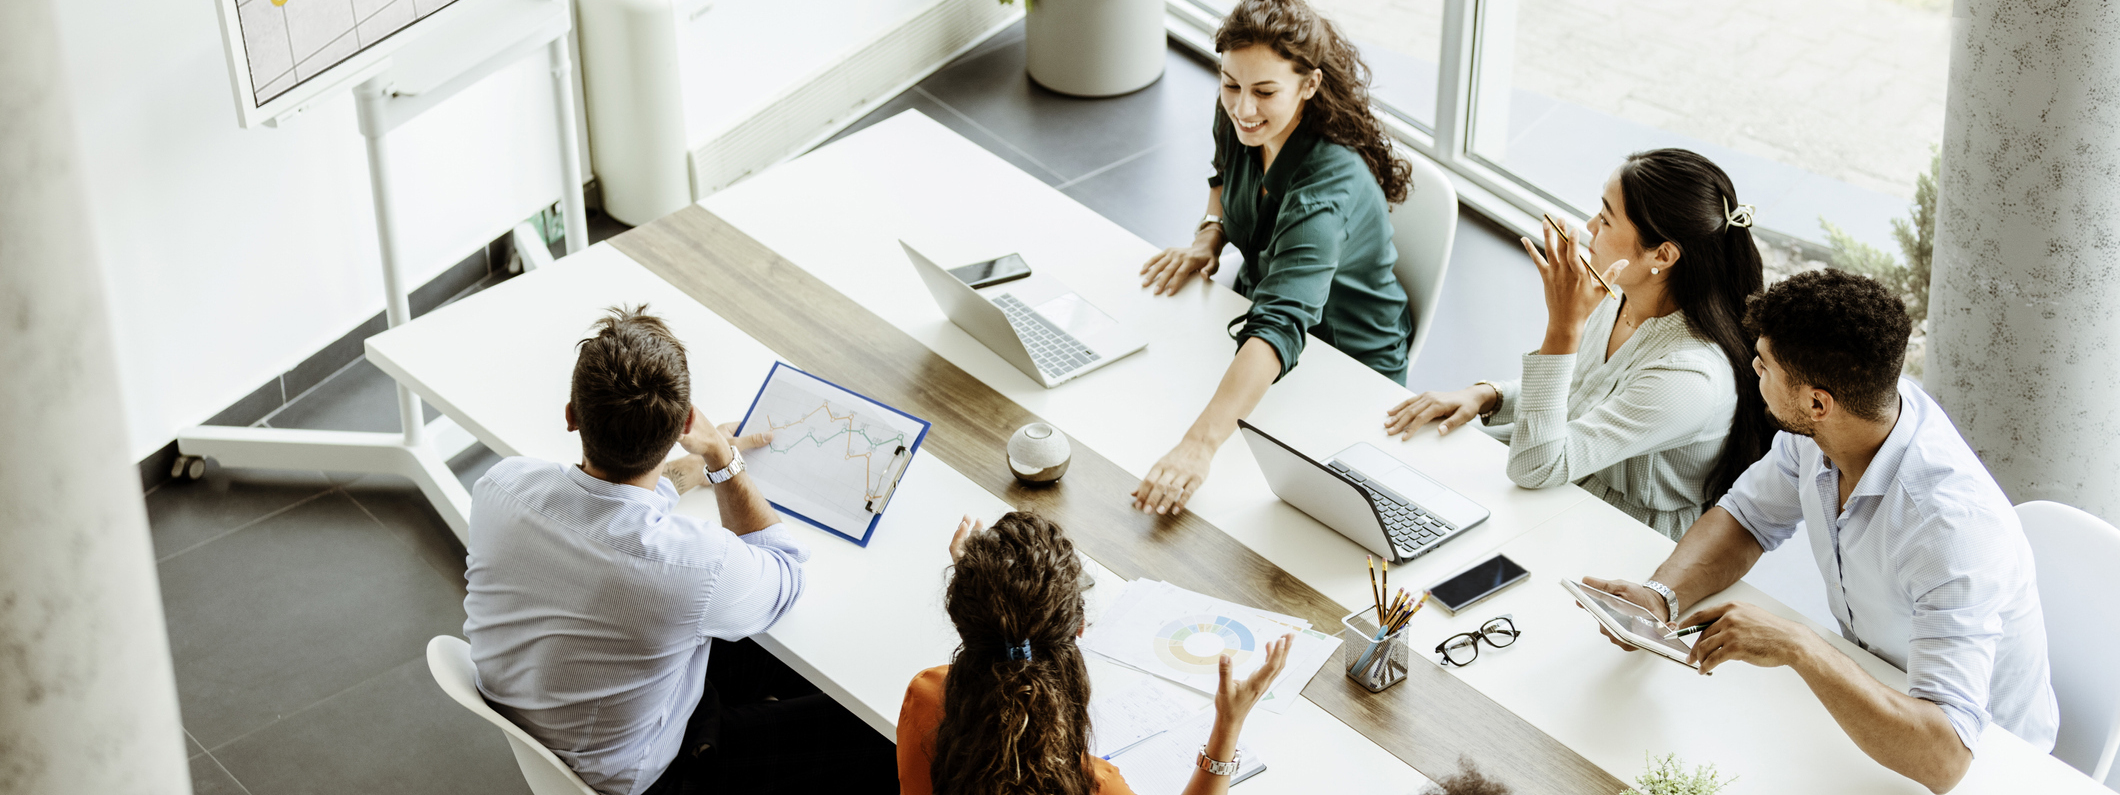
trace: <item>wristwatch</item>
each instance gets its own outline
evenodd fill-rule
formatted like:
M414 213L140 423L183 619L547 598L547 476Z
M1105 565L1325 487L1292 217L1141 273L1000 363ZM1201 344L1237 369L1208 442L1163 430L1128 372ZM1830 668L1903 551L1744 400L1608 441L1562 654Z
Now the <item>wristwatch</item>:
M746 470L745 462L739 450L731 443L730 448L731 460L729 464L720 470L710 470L705 472L705 476L709 484L721 484L731 479Z
M1218 761L1208 756L1204 744L1200 750L1196 761L1197 767L1201 770L1216 776L1232 776L1238 771L1241 761L1241 750L1232 750L1232 759L1227 762Z
M1474 386L1484 385L1494 389L1497 395L1496 405L1494 409L1478 413L1478 418L1485 422L1496 414L1501 406L1501 400L1502 392L1498 384L1485 380L1475 381Z
M1644 582L1643 586L1661 595L1666 601L1668 615L1667 622L1675 624L1678 617L1678 599L1673 589L1652 579Z
M1212 224L1217 225L1221 223L1221 218L1215 214L1206 214L1196 226L1196 231L1201 228L1205 227Z

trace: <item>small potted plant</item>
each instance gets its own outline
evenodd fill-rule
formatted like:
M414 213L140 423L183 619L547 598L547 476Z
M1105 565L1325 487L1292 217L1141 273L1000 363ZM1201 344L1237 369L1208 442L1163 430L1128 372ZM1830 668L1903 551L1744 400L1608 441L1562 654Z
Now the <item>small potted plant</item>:
M1054 92L1083 97L1107 97L1133 92L1154 83L1163 73L1165 61L1164 0L1023 0L1027 6L1026 33L1027 71L1032 80Z
M1734 782L1736 778L1724 779L1711 764L1689 771L1680 762L1674 753L1662 757L1649 759L1649 768L1636 779L1636 787L1627 790L1620 795L1714 795Z

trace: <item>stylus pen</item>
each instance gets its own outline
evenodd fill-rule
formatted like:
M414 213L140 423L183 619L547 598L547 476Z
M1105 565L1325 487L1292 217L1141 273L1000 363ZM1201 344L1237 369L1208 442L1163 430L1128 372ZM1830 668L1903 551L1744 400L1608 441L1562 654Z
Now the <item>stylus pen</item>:
M1674 639L1703 631L1714 623L1714 619L1706 622L1687 627L1665 635L1665 639Z

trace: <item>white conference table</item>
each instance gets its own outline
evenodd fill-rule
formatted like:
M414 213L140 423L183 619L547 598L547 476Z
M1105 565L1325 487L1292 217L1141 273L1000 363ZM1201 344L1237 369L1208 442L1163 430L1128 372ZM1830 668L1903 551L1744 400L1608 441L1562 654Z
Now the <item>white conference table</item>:
M1146 472L1203 405L1235 348L1222 330L1247 304L1227 289L1196 284L1177 297L1156 299L1139 292L1134 272L1155 248L916 112L898 116L708 198L704 206L1130 472ZM1369 441L1494 510L1491 520L1396 574L1408 586L1428 583L1499 548L1528 566L1534 578L1458 619L1426 610L1413 626L1416 647L1502 612L1515 613L1526 640L1454 674L1623 781L1642 770L1645 754L1673 753L1741 776L1732 792L1920 792L1922 788L1871 762L1842 734L1791 671L1731 666L1708 679L1657 658L1613 650L1552 582L1585 574L1639 577L1669 553L1671 542L1573 486L1537 491L1515 488L1502 474L1506 448L1478 432L1397 442L1381 434L1382 411L1408 392L1313 339L1298 368L1272 390L1252 421L1319 458L1357 441ZM579 446L559 418L576 342L602 306L647 300L689 344L696 401L721 421L735 420L774 358L764 347L609 246L600 245L370 339L368 357L501 453L574 461ZM912 672L945 661L956 640L940 608L944 542L959 513L996 515L1007 506L937 460L921 455L866 550L805 526L813 553L805 599L760 641L887 735ZM1058 389L1044 390L946 321L895 245L901 237L945 264L1016 252L1112 313L1145 325L1151 347ZM1241 441L1225 445L1191 510L1349 609L1368 601L1360 548L1274 498ZM1246 733L1272 765L1244 791L1311 791L1329 786L1408 793L1422 776L1305 700L1285 715L1258 714ZM2002 730L1989 731L1961 792L2106 791ZM1886 681L1904 688L1904 675L1843 641L1841 648ZM1742 584L1727 594L1805 619ZM683 511L710 511L710 502L688 496ZM1100 688L1115 675L1099 668Z
M1210 396L1236 348L1223 330L1249 303L1228 289L1199 280L1176 296L1156 297L1139 288L1138 267L1159 249L914 110L908 111L709 197L700 204L1130 472L1144 474L1178 438ZM1490 521L1397 572L1393 578L1410 586L1431 583L1499 549L1530 568L1534 578L1460 618L1425 610L1415 621L1416 650L1511 610L1530 625L1521 648L1454 672L1462 679L1622 780L1632 780L1650 754L1671 753L1739 775L1736 792L1922 792L1925 788L1878 765L1853 745L1792 671L1736 665L1707 678L1645 653L1628 655L1611 648L1555 582L1585 575L1643 577L1668 555L1673 542L1574 486L1526 491L1503 476L1507 447L1479 432L1436 436L1431 427L1404 443L1382 433L1384 411L1411 393L1313 337L1296 366L1249 418L1275 436L1320 459L1355 442L1368 441L1493 510ZM1142 325L1150 347L1056 389L1044 389L949 322L918 280L897 244L901 238L945 266L1016 253L1114 315ZM1234 439L1218 451L1208 482L1188 508L1352 611L1371 599L1361 548L1275 498L1244 443ZM1988 730L1960 792L2013 791L2026 782L2106 793L2087 777L2000 729ZM1905 674L1745 583L1717 597L1754 602L1815 629L1874 675L1904 691Z
M771 351L607 244L600 244L369 339L367 357L387 373L407 384L502 455L524 455L558 461L579 461L579 441L561 419L578 341L605 306L646 302L687 344L694 399L717 423L737 420L776 358ZM1010 507L928 453L916 456L868 547L863 548L799 522L790 525L813 553L805 568L807 590L785 618L755 639L886 736L892 738L905 689L917 671L947 662L958 641L941 604L947 540L964 513L994 519ZM1420 774L1307 700L1298 700L1285 715L1256 711L1244 738L1267 758L1269 769L1244 785L1251 794L1294 793L1329 787L1342 791L1411 793L1427 782ZM1116 690L1140 674L1103 663L1092 666L1093 687ZM1116 596L1121 581L1092 562L1094 604ZM715 511L710 489L687 494L679 512L711 519Z

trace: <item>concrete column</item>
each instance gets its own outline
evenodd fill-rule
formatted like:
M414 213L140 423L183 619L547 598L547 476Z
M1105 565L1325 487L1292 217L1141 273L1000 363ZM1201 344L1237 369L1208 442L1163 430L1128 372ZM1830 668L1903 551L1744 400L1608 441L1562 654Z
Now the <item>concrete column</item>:
M109 321L91 240L53 12L54 0L0 0L0 795L95 793L190 793L190 782L153 555L136 473L127 458Z
M1931 301L1927 384L2014 502L2054 499L2111 520L2120 520L2120 3L1956 0Z

